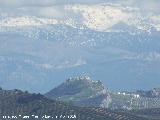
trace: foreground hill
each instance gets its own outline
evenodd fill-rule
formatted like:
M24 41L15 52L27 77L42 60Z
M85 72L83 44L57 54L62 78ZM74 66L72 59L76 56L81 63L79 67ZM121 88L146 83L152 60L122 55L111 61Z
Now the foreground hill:
M0 93L0 116L2 120L3 120L3 116L7 118L12 116L17 117L17 120L22 120L23 117L30 117L29 120L32 120L36 118L36 117L40 117L38 119L40 120L48 115L52 117L48 119L56 120L58 119L59 120L61 119L66 120L70 119L83 120L148 120L146 119L141 117L137 117L134 113L134 115L129 113L130 114L123 112L116 112L99 108L89 108L75 107L67 104L52 100L50 100L39 94L31 94L17 90L2 90L1 88Z

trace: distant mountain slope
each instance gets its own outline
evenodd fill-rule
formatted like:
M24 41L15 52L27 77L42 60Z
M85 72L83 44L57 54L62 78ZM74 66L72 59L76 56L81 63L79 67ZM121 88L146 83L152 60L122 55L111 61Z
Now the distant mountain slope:
M156 98L160 98L160 88L155 88L153 89L148 91L140 90L137 91L138 94L144 97Z
M76 107L60 102L52 100L50 100L39 94L31 94L17 90L4 90L0 89L0 119L2 119L2 117L15 116L13 117L18 116L18 119L16 120L22 120L22 117L27 116L31 117L28 119L32 120L36 119L31 115L35 115L39 117L38 119L41 120L44 115L48 115L54 117L49 119L50 120L57 120L56 115L59 119L68 120L68 118L60 118L63 116L71 117L71 115L76 115L76 120L148 120L141 117L136 117L138 116L130 114L126 114L122 112L115 112L107 110L100 108L90 108Z
M1 75L0 81L5 89L12 89L16 88L30 91L31 92L38 92L44 93L53 88L53 85L58 85L65 79L71 76L80 75L84 73L91 75L95 79L101 79L105 85L109 85L113 89L127 89L131 90L140 89L149 89L157 86L160 82L159 80L160 76L159 72L160 64L159 59L160 61L160 32L154 28L150 28L150 31L146 31L140 30L133 26L123 21L115 24L107 31L99 31L83 26L83 28L79 27L74 27L63 23L43 24L49 20L44 20L31 16L32 17L16 18L10 18L14 20L6 21L7 26L0 28L0 77ZM38 23L43 25L34 25L38 19ZM18 22L11 26L13 22ZM25 23L26 19L29 22ZM18 60L14 58L21 58ZM26 26L23 26L24 23Z

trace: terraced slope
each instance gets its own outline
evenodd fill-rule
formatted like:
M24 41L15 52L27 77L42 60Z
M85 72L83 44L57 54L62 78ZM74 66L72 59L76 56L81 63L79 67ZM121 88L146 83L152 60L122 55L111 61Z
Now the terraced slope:
M154 108L150 109L146 109L136 110L132 111L132 113L137 114L140 116L146 117L147 118L156 120L160 120L160 108Z

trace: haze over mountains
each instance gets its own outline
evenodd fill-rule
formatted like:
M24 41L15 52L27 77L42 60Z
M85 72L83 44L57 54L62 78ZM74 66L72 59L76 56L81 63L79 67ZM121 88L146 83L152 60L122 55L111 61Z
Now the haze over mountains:
M94 78L92 79L101 79L104 85L116 90L128 89L126 90L149 89L159 87L160 81L160 40L160 16L158 7L159 2L153 1L153 2L134 2L130 0L126 3L122 1L81 1L74 2L74 1L59 2L57 1L53 2L49 0L44 5L44 2L40 0L39 2L29 2L15 0L13 3L0 1L1 5L6 7L1 7L0 12L0 82L3 88L10 89L15 88L37 92L45 93L60 83L67 78L83 74L88 74ZM152 5L148 10L143 7L142 3L145 3L146 6Z

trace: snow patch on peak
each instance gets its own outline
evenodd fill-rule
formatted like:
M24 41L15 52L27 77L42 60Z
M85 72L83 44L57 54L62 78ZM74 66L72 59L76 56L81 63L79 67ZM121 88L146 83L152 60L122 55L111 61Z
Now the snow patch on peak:
M157 30L158 31L160 31L160 15L156 16L152 16L150 17L150 21L152 24Z
M2 19L0 22L0 26L3 27L23 27L34 26L38 26L51 24L55 24L59 23L56 21L58 20L45 18L41 18L26 16L22 16L24 17L16 17L10 18L12 17Z
M0 17L0 26L1 28L6 27L22 27L20 28L27 27L48 25L52 25L59 24L70 26L74 28L83 29L89 28L90 29L97 31L107 32L111 31L110 28L115 25L119 23L123 23L134 28L135 28L135 30L141 31L150 32L151 28L153 27L157 29L157 31L160 31L160 16L156 15L150 16L146 16L142 15L139 9L137 8L112 4L77 4L71 5L65 5L63 6L65 11L66 19L62 19L50 18L42 17L42 18L34 16L30 16L10 17ZM133 32L127 29L127 33L128 31L132 33ZM122 31L118 31L116 32L120 32Z
M105 6L104 4L104 6L100 4L101 5L76 5L68 6L67 9L75 12L76 13L81 13L84 19L83 22L84 26L85 25L89 28L101 31L103 31L115 24L126 19L129 19L130 15L122 11L122 10L112 6Z
M150 16L144 16L140 11L138 8L131 7L118 5L108 4L98 4L88 5L77 4L73 5L69 5L65 7L65 10L69 11L77 15L81 16L81 21L77 23L77 21L76 19L72 19L72 25L75 26L77 25L75 24L82 24L82 26L84 26L93 30L106 32L110 30L111 27L115 25L121 22L122 22L129 26L136 27L134 28L141 31L150 32L151 28L154 27L159 29L159 24L157 24L157 20L158 20L159 23L159 18L154 19L154 21L150 21ZM156 22L155 24L151 24L155 22Z

